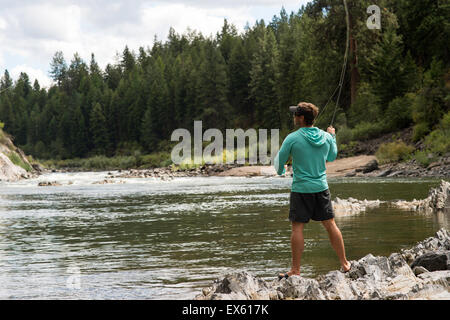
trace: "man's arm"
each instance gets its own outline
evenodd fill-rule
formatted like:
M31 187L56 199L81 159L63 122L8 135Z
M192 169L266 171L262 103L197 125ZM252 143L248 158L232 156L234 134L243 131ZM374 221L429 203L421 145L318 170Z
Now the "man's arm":
M278 175L282 175L285 174L285 166L284 166L289 158L291 151L291 139L289 139L289 135L284 141L279 151L274 160L274 166L276 171Z
M337 145L336 141L335 130L334 128L330 126L327 130L327 132L331 135L332 139L331 137L330 149L327 156L327 161L330 162L334 161L336 159L338 150L337 149Z

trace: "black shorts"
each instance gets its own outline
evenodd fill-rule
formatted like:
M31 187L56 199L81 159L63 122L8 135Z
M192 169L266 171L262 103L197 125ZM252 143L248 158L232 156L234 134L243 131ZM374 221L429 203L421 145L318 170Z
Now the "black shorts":
M310 219L317 221L323 221L328 220L334 218L334 212L332 206L330 194L329 189L316 193L303 193L291 192L290 198L290 202L289 221L295 222L308 223Z

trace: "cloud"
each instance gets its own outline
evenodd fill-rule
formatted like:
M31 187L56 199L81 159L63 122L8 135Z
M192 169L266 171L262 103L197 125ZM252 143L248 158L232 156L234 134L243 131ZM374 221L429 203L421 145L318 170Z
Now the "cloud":
M38 80L41 87L46 87L48 88L52 83L52 81L42 70L33 68L27 65L16 65L10 72L11 77L14 79L18 79L18 76L19 78L21 72L25 72L29 77L31 85L33 85L36 78Z
M66 0L36 0L6 1L0 0L2 7L0 14L0 39L2 46L0 53L0 67L17 70L22 66L26 72L30 71L43 83L49 83L48 72L52 57L56 51L62 51L69 64L75 52L88 62L92 52L103 69L107 63L112 63L117 52L121 53L126 44L132 50L136 51L141 46L151 48L155 34L159 40L165 41L171 26L178 33L183 34L188 28L201 32L204 36L214 35L222 28L224 18L235 25L241 32L247 22L251 25L258 19L267 17L255 16L265 10L273 15L278 14L282 5L298 8L307 0L289 0L285 1L265 0L226 0L221 2L206 0L175 0L155 1L133 0L126 1L112 0L80 0L76 1Z

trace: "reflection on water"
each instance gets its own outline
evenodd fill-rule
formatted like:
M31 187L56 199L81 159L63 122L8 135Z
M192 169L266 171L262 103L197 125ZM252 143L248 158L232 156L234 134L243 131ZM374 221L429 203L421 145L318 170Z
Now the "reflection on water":
M288 210L290 179L276 178L183 178L163 182L156 179L127 179L125 184L91 185L105 177L104 173L53 174L14 183L0 183L0 299L191 299L214 279L230 271L247 270L266 279L273 279L276 274L289 268L290 259ZM336 218L343 234L348 257L356 260L367 254L386 255L433 235L441 226L449 226L448 215L428 215L397 210L383 206L357 215ZM329 179L332 197L387 200L425 198L430 187L438 186L440 180L369 180ZM305 229L305 250L302 260L302 275L310 278L340 267L321 224L310 222ZM37 182L46 180L63 182L61 187L37 187Z

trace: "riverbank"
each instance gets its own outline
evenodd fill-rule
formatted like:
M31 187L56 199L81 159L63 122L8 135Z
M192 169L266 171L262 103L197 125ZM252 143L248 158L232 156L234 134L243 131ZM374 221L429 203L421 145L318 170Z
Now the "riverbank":
M270 282L254 276L249 272L245 271L230 273L222 279L217 279L210 287L204 288L200 294L196 296L195 300L414 300L418 299L439 300L450 300L450 233L445 229L441 229L432 237L426 239L409 249L404 249L397 253L393 253L388 257L369 254L356 261L351 261L352 265L351 270L346 273L336 270L320 276L315 279L293 276L281 280L275 279Z
M327 175L329 178L334 177L427 177L446 178L450 177L450 157L443 157L437 162L431 164L427 167L422 167L414 161L401 163L380 165L375 156L367 155L358 156L338 159L333 162L327 163ZM233 164L209 164L187 169L182 169L174 166L170 166L161 168L141 169L119 170L117 174L111 174L111 178L139 178L158 177L164 179L171 179L177 177L208 176L227 176L242 177L265 176L277 176L273 166L248 166ZM292 175L291 167L289 167L286 176Z
M37 177L43 168L39 165L29 160L22 150L14 145L10 136L3 132L0 127L0 181L17 181L23 179L28 179Z

